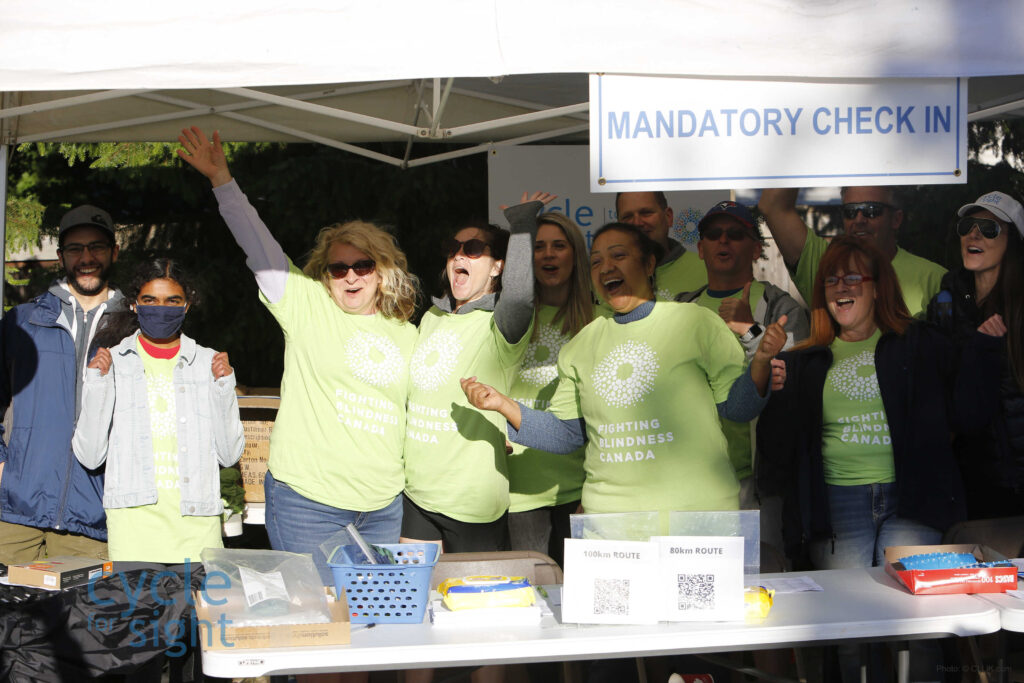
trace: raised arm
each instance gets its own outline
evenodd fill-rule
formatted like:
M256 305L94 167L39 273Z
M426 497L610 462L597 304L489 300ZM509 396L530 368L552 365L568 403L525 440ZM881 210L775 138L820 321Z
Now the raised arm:
M571 420L561 420L554 414L529 408L509 398L490 386L476 381L475 377L460 379L463 390L471 404L479 410L491 410L499 413L506 418L509 439L515 443L557 454L568 454L580 448L585 442L585 428L582 418Z
M788 267L792 268L796 266L804 247L808 229L796 210L796 203L799 188L769 188L763 190L757 207L764 216L769 229Z
M507 342L514 345L528 332L533 315L534 280L533 267L533 244L537 228L536 217L544 205L555 199L555 195L544 192L537 192L529 197L524 193L521 203L511 207L502 207L510 227L510 236L502 276L502 291L494 312L495 323Z
M246 254L248 266L256 277L259 288L268 301L275 303L283 297L289 268L288 258L230 174L218 132L214 132L211 142L199 127L194 126L189 129L183 129L179 139L183 148L177 151L180 157L199 171L211 181L221 214L236 241Z

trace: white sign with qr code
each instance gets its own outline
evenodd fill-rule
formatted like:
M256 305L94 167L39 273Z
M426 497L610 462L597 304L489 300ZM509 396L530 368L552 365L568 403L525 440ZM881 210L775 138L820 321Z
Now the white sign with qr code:
M671 536L651 538L658 546L658 571L659 605L662 609L660 619L668 621L742 621L744 617L743 537L729 537Z
M574 539L565 539L564 583L562 594L562 621L568 623L622 624L653 624L661 619L658 598L657 582L658 548L656 544L644 542Z

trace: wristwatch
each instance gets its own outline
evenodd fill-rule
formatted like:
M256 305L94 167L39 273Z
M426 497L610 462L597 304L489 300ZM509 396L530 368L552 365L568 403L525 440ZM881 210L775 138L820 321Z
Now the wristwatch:
M756 338L763 333L763 328L755 322L744 334L739 337L741 342L749 342Z

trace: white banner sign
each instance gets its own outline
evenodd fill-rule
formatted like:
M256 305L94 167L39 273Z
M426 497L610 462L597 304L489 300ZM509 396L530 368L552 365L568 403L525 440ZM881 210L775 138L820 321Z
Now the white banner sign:
M588 147L579 145L531 145L519 147L503 147L495 149L488 159L488 176L489 220L499 225L506 224L498 206L518 203L523 191L543 190L559 195L545 210L563 212L580 227L589 248L594 234L603 224L617 220L614 195L591 193L587 173ZM727 191L702 191L698 192L679 192L666 194L669 207L673 209L673 225L669 236L691 247L697 240L697 224L707 210L719 202L731 198Z
M672 77L592 75L590 81L591 190L597 192L769 187L966 183L966 78L896 79L847 82L810 82L696 79Z

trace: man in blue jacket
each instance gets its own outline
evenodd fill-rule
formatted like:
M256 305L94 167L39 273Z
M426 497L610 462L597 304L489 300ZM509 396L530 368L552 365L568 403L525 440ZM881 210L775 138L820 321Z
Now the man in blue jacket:
M118 253L112 220L106 211L86 204L71 210L61 219L57 255L65 276L53 283L47 292L9 311L0 322L0 413L11 406L11 432L6 445L0 441L0 562L7 564L32 561L46 556L77 555L106 558L106 523L102 505L103 471L88 471L77 462L70 445L79 411L82 381L91 341L110 313L127 310L123 295L107 283Z

